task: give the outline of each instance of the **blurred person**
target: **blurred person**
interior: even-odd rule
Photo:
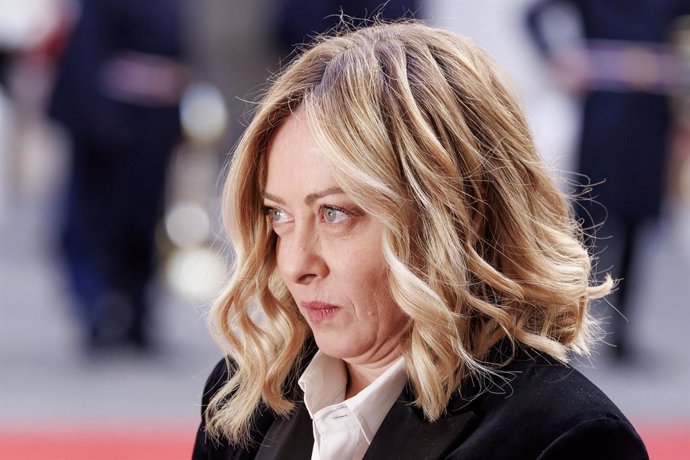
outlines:
[[[178,103],[185,82],[185,72],[180,60],[182,56],[180,8],[176,0],[89,0],[80,3],[80,14],[59,66],[50,107],[50,115],[65,127],[70,136],[72,153],[63,216],[61,246],[74,294],[87,348],[93,350],[132,345],[138,350],[146,350],[150,345],[150,329],[151,301],[148,288],[155,273],[154,231],[162,211],[167,166],[171,151],[180,135]]]
[[[614,306],[618,311],[612,318],[611,333],[614,357],[624,359],[631,357],[631,340],[629,336],[630,294],[640,280],[634,277],[639,252],[638,237],[645,226],[655,223],[661,212],[665,190],[669,132],[672,120],[667,94],[673,85],[673,60],[667,46],[674,21],[682,15],[690,14],[690,3],[686,0],[539,0],[531,5],[526,14],[527,27],[534,45],[547,60],[554,75],[563,88],[580,98],[583,106],[577,159],[579,176],[576,181],[592,184],[591,200],[581,200],[576,209],[588,236],[588,244],[593,253],[600,252],[611,242],[618,242],[620,249],[613,271],[620,282]],[[566,5],[581,23],[582,38],[575,45],[557,46],[558,37],[546,33],[548,15],[556,5]]]
[[[569,204],[535,151],[524,116],[502,74],[483,51],[456,34],[415,22],[375,25],[318,39],[273,81],[233,154],[224,192],[224,221],[236,254],[234,275],[210,313],[211,327],[227,355],[211,373],[202,396],[202,417],[193,454],[194,459],[254,458],[325,459],[398,458],[505,459],[647,459],[645,447],[629,421],[603,393],[567,363],[571,353],[588,355],[596,332],[588,303],[609,293],[613,281],[590,285],[591,257],[583,245]]]
[[[420,2],[419,0],[324,0],[317,2],[306,0],[279,0],[278,13],[276,17],[275,31],[276,37],[284,57],[290,55],[297,46],[307,42],[313,37],[337,26],[342,17],[357,18],[366,18],[393,19],[413,16]]]

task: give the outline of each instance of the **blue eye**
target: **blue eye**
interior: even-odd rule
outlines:
[[[324,221],[330,224],[336,224],[341,222],[345,220],[349,217],[349,212],[332,206],[323,206],[323,217]]]
[[[288,220],[288,214],[281,209],[274,207],[265,207],[264,212],[271,222],[275,224],[284,222]]]

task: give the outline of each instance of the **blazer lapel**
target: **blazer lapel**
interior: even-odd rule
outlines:
[[[314,440],[313,436],[312,421],[302,401],[299,401],[293,413],[287,418],[277,417],[266,434],[257,453],[256,458],[258,460],[299,459],[310,459],[312,454]]]
[[[421,410],[412,404],[413,397],[407,385],[401,396],[394,404],[379,428],[364,456],[364,460],[373,460],[383,458],[437,459],[442,457],[466,438],[476,424],[477,415],[464,405],[466,410],[452,410],[445,414],[433,423],[425,419]]]

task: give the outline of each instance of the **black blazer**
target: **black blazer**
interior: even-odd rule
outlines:
[[[575,369],[546,358],[531,350],[522,352],[501,371],[501,378],[495,378],[481,390],[474,382],[464,386],[462,394],[452,398],[444,415],[433,423],[425,420],[422,411],[410,403],[415,399],[411,387],[406,386],[382,423],[365,455],[364,459],[455,459],[460,460],[541,459],[565,460],[572,459],[618,459],[625,460],[648,459],[645,447],[635,429],[615,405],[593,384]],[[252,429],[253,446],[244,448],[224,442],[214,442],[206,437],[203,419],[203,412],[213,394],[228,378],[228,369],[222,360],[209,377],[202,400],[202,420],[194,446],[193,459],[311,459],[313,436],[311,419],[304,405],[301,391],[296,383],[288,392],[297,405],[291,416],[285,419],[277,417],[264,407],[257,409]]]

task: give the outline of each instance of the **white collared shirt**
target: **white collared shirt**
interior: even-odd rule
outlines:
[[[342,360],[330,357],[318,351],[300,378],[298,382],[304,393],[304,402],[313,422],[314,447],[312,453],[312,460],[341,460],[362,459],[380,425],[401,392],[407,380],[402,357],[397,360],[380,376],[356,395],[346,400],[347,371],[345,364]]]

